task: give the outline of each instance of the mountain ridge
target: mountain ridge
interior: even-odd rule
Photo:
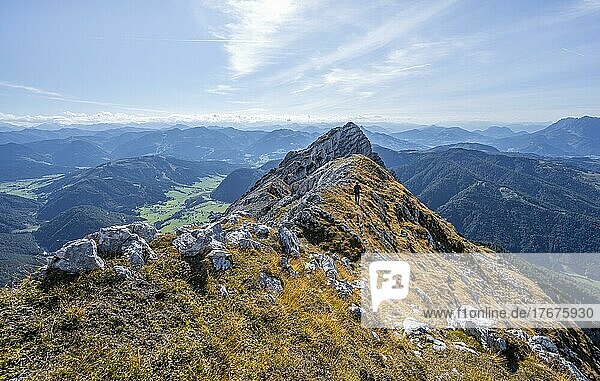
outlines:
[[[491,252],[461,237],[450,224],[431,211],[391,175],[356,124],[349,124],[329,131],[304,150],[289,153],[277,167],[266,174],[223,215],[206,225],[184,227],[175,234],[158,235],[154,228],[143,224],[110,227],[71,243],[53,254],[45,271],[10,290],[0,290],[0,309],[3,313],[0,375],[45,378],[89,378],[254,379],[447,379],[455,373],[466,379],[561,379],[577,376],[595,378],[599,373],[592,346],[580,330],[552,334],[521,330],[517,336],[476,325],[468,329],[439,330],[405,318],[400,329],[371,329],[361,326],[360,290],[364,287],[357,262],[366,251],[417,253],[413,284],[422,291],[411,296],[410,303],[423,308],[443,291],[454,292],[461,303],[480,297],[485,300],[503,297],[516,302],[550,300],[537,286]],[[503,274],[490,290],[489,282],[450,257],[436,256],[436,267],[430,264],[434,253],[438,252],[479,253],[480,263]],[[351,190],[356,181],[362,185],[362,200],[356,205]],[[551,357],[541,344],[557,349]]]

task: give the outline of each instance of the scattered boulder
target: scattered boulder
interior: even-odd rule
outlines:
[[[247,228],[244,227],[231,231],[226,234],[225,239],[228,244],[232,245],[241,249],[254,249],[258,250],[262,247],[261,243],[253,240],[251,232]]]
[[[147,260],[156,259],[156,255],[149,246],[147,242],[156,238],[159,234],[155,227],[143,222],[136,222],[128,225],[114,226],[102,228],[97,232],[88,235],[88,238],[97,242],[98,250],[101,256],[118,256],[125,255],[131,265],[138,267],[142,266]]]
[[[159,231],[153,226],[145,222],[135,222],[128,225],[127,226],[130,231],[131,232],[138,235],[140,237],[147,243],[149,243],[160,235]]]
[[[113,255],[120,255],[122,252],[122,248],[125,243],[132,238],[133,233],[129,229],[127,226],[113,226],[102,228],[97,232],[91,234],[87,237],[96,241],[97,243],[99,253],[104,256]]]
[[[48,260],[47,269],[57,270],[72,274],[77,274],[84,271],[90,271],[104,268],[105,264],[103,259],[98,256],[97,243],[91,239],[85,238],[70,242],[54,253]]]
[[[197,239],[193,236],[191,232],[182,232],[172,243],[175,248],[179,251],[182,256],[187,257],[192,257],[197,255],[201,251],[201,247],[198,244]]]
[[[144,240],[136,234],[134,234],[131,239],[124,244],[121,249],[123,255],[127,257],[129,263],[133,266],[138,268],[145,264],[149,260],[153,260],[157,258],[156,254]]]
[[[345,299],[349,298],[354,290],[354,289],[353,285],[349,282],[344,280],[330,279],[329,283],[333,285],[337,293],[340,298]]]
[[[413,318],[409,317],[403,320],[402,325],[404,332],[407,336],[411,336],[429,333],[430,332],[430,328],[426,323],[420,322]]]
[[[118,277],[125,280],[129,280],[133,279],[133,272],[128,268],[123,266],[117,265],[116,265],[112,267]]]
[[[433,344],[432,348],[437,351],[443,351],[447,349],[447,348],[446,344],[442,341],[438,339],[432,338],[431,343]]]
[[[262,238],[266,238],[268,237],[270,232],[270,228],[266,225],[262,224],[256,224],[254,225],[253,226],[253,230],[257,237]]]
[[[289,256],[295,257],[299,257],[299,243],[297,235],[293,232],[287,228],[285,226],[281,225],[278,230],[278,237],[279,241],[284,253]]]
[[[312,257],[310,262],[305,265],[307,270],[311,272],[317,269],[320,269],[324,272],[328,279],[334,280],[338,278],[338,272],[335,266],[334,258],[326,254],[317,254]]]
[[[479,353],[478,352],[471,348],[467,346],[464,342],[460,341],[454,341],[453,344],[455,348],[456,349],[460,351],[466,352],[477,355]]]
[[[549,337],[545,336],[537,335],[531,337],[528,342],[532,350],[537,353],[541,352],[545,352],[559,354],[558,349],[556,345],[552,341]]]
[[[528,342],[530,347],[536,356],[550,365],[559,367],[571,373],[576,381],[588,381],[589,379],[580,371],[576,365],[562,356],[561,355],[557,346],[548,336],[537,335],[531,337]]]
[[[220,224],[216,224],[208,228],[195,230],[183,233],[173,241],[173,245],[177,248],[181,255],[185,257],[190,257],[199,256],[203,257],[213,250],[224,248],[223,239],[223,233]]]
[[[341,262],[346,268],[350,269],[352,265],[351,260],[347,257],[343,257],[341,258]]]
[[[462,306],[460,310],[465,310],[468,312],[463,316],[455,313],[448,321],[449,326],[453,328],[461,328],[468,334],[475,338],[488,350],[495,353],[504,353],[508,347],[506,340],[490,329],[494,322],[490,319],[464,317],[469,315],[468,311],[475,308],[471,306]]]
[[[260,272],[258,282],[261,287],[269,292],[274,293],[279,293],[283,291],[283,285],[281,280],[265,272]]]
[[[219,292],[220,296],[224,298],[227,298],[229,296],[229,292],[226,287],[225,285],[220,285]]]
[[[233,265],[232,257],[230,253],[224,250],[216,249],[217,250],[212,250],[208,256],[212,263],[213,267],[216,271],[223,271],[231,269]]]

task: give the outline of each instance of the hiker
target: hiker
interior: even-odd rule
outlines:
[[[360,197],[361,187],[359,183],[357,181],[353,189],[354,193],[354,195],[355,203],[358,205],[360,201]]]

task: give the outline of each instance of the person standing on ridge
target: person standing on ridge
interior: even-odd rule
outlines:
[[[360,197],[361,187],[359,183],[357,181],[353,189],[354,193],[355,204],[357,204],[357,206],[360,202]]]

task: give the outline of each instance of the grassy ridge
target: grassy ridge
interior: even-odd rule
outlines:
[[[417,380],[452,379],[458,373],[466,380],[567,380],[527,354],[516,370],[509,370],[501,357],[486,353],[476,341],[469,342],[481,353],[475,356],[450,347],[444,352],[435,351],[429,345],[421,348],[402,335],[390,330],[368,330],[350,316],[348,305],[359,301],[358,294],[346,301],[339,298],[321,273],[307,274],[303,269],[303,259],[292,260],[292,265],[301,272],[299,277],[288,277],[279,270],[279,253],[271,249],[232,252],[237,266],[227,275],[211,274],[204,288],[194,284],[196,266],[183,260],[170,244],[174,236],[166,235],[151,244],[161,258],[144,267],[134,281],[120,281],[110,268],[68,279],[56,278],[41,282],[27,280],[18,288],[0,290],[0,379],[22,376],[29,379],[52,380],[72,380],[226,379],[239,380],[272,379],[324,380],[405,379]],[[274,299],[257,285],[259,271],[268,271],[282,278],[285,285],[284,291]],[[470,340],[458,332],[448,331],[447,340]],[[218,291],[224,285],[230,294],[223,298]],[[270,236],[271,246],[278,247],[274,237]],[[421,356],[415,356],[414,350],[420,350]],[[110,260],[110,264],[121,263],[117,260]]]

